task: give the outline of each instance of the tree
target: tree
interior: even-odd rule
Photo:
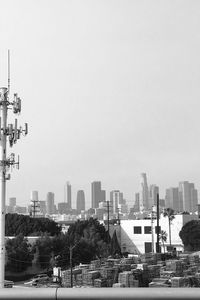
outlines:
[[[184,245],[185,250],[192,251],[199,251],[200,249],[200,221],[198,220],[191,220],[184,225],[179,233],[180,238],[181,238]]]
[[[57,223],[52,220],[50,220],[47,218],[32,218],[28,216],[16,214],[12,214],[8,213],[10,214],[6,214],[5,221],[6,225],[5,227],[6,231],[5,232],[6,236],[16,236],[20,234],[24,236],[35,235],[40,235],[44,233],[48,233],[52,236],[53,236],[60,233],[61,232],[61,228]]]
[[[165,245],[164,244],[167,240],[167,232],[163,230],[162,229],[159,235],[159,239],[162,243],[164,251],[165,254]]]
[[[121,250],[117,237],[116,230],[115,230],[111,239],[111,253],[113,256],[117,254],[120,255],[121,255]]]
[[[174,214],[174,210],[171,208],[166,208],[164,211],[164,217],[167,217],[168,218],[169,228],[169,236],[170,248],[171,250],[171,223],[174,218],[175,218]]]
[[[22,234],[21,234],[16,237],[17,238],[9,239],[6,242],[6,252],[7,260],[6,269],[10,271],[19,272],[26,270],[28,267],[32,265],[33,255],[32,247],[31,246],[26,238],[24,238]]]

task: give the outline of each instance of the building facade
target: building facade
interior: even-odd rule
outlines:
[[[85,211],[85,195],[83,190],[78,190],[77,195],[77,204],[76,202],[77,206],[76,204],[77,208],[77,213],[81,213],[81,211]]]

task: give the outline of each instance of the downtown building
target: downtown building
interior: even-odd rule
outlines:
[[[91,199],[92,197],[91,201],[92,199],[91,207],[94,208],[94,209],[99,207],[99,203],[101,202],[105,202],[106,200],[106,194],[105,190],[102,190],[101,187],[101,182],[99,181],[95,181],[91,183]]]
[[[187,212],[192,213],[197,212],[198,209],[197,204],[198,206],[198,193],[196,188],[195,190],[195,186],[194,183],[191,183],[187,181],[183,181],[181,182],[180,182],[178,187],[173,187],[166,189],[165,203],[165,207],[169,207],[173,209],[177,212]]]
[[[76,206],[78,215],[79,214],[83,211],[85,211],[85,195],[83,190],[78,190],[77,193],[77,199]]]

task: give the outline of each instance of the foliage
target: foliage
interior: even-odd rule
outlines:
[[[113,255],[117,255],[115,254],[121,255],[121,250],[117,237],[116,230],[115,230],[112,237],[111,242],[111,254]]]
[[[7,214],[5,220],[6,224],[5,229],[6,227],[6,233],[5,231],[6,236],[16,236],[20,234],[24,236],[36,235],[40,235],[43,233],[48,233],[53,236],[60,233],[61,231],[61,227],[55,222],[54,221],[47,218],[32,218],[28,216],[16,214],[9,214],[11,213]]]
[[[108,251],[110,246],[108,236],[104,226],[99,223],[96,219],[90,218],[89,220],[83,221],[78,220],[75,224],[71,225],[67,233],[52,237],[44,235],[41,239],[37,240],[36,247],[38,254],[38,261],[43,268],[47,268],[56,263],[58,266],[65,267],[70,265],[70,248],[72,248],[72,261],[73,265],[84,263],[89,263],[93,259],[108,256]]]
[[[184,225],[179,233],[180,238],[181,238],[185,248],[185,250],[195,251],[199,251],[200,249],[200,221],[198,220],[191,220]]]
[[[16,237],[12,239],[8,239],[6,242],[6,251],[7,259],[6,270],[17,272],[20,272],[26,270],[27,268],[28,267],[32,265],[33,255],[31,246],[26,238],[24,238],[22,234],[21,234]]]
[[[164,253],[165,251],[164,243],[167,241],[167,232],[163,230],[162,229],[159,235],[159,239],[163,245]]]
[[[164,211],[164,212],[163,216],[168,218],[169,226],[169,236],[170,248],[171,246],[171,223],[174,218],[175,218],[174,213],[175,213],[173,209],[171,208],[166,208]]]

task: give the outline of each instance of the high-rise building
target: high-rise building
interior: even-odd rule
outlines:
[[[54,214],[55,210],[54,212],[55,209],[54,206],[54,193],[50,192],[48,192],[47,195],[46,200],[47,214],[49,215]]]
[[[114,214],[118,214],[119,210],[119,206],[120,204],[124,204],[123,199],[123,193],[118,190],[114,190],[110,192],[110,204],[111,210],[113,213]]]
[[[197,211],[198,197],[198,193],[196,189],[195,188],[194,183],[189,183],[188,181],[184,181],[179,183],[179,193],[180,201],[182,205],[182,211],[194,212]]]
[[[99,202],[102,202],[102,197],[101,182],[99,181],[96,181],[92,182],[91,186],[92,202],[92,208],[98,208],[99,206]]]
[[[65,201],[68,205],[69,209],[73,208],[72,207],[71,202],[71,185],[69,181],[67,181],[64,187],[64,203]]]
[[[101,190],[101,202],[105,202],[106,200],[106,191],[105,190]]]
[[[182,206],[180,200],[178,187],[176,188],[177,187],[173,187],[166,189],[165,204],[166,208],[172,208],[174,211],[179,212],[183,209],[181,209]]]
[[[146,210],[151,209],[151,206],[149,202],[149,192],[148,188],[147,179],[146,173],[142,173],[141,176],[141,181],[140,185],[141,183],[140,192],[140,210]]]
[[[82,213],[80,212],[85,210],[85,195],[83,190],[78,190],[77,195],[77,213]]]
[[[159,187],[157,185],[153,184],[151,186],[150,184],[149,191],[149,206],[150,206],[149,208],[153,206],[157,205],[157,196],[159,193]]]
[[[135,193],[135,202],[133,207],[133,211],[135,212],[139,212],[140,210],[140,193]]]
[[[61,202],[59,203],[58,204],[58,213],[61,214],[69,214],[70,210],[69,211],[69,206],[67,202]]]
[[[45,215],[47,211],[46,202],[46,201],[41,200],[40,202],[39,200],[39,204],[40,212],[41,214]]]

